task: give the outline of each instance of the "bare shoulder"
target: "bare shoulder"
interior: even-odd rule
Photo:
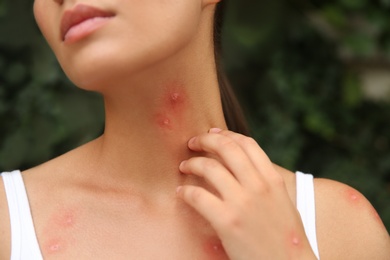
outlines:
[[[320,255],[322,259],[389,259],[390,253],[390,238],[386,229],[376,211],[371,204],[360,192],[349,186],[335,181],[324,179],[315,179],[316,213],[317,211],[317,232]]]
[[[67,153],[35,167],[22,172],[23,179],[29,199],[30,204],[35,205],[31,209],[34,216],[42,210],[46,206],[48,190],[52,190],[64,184],[59,182],[65,178],[57,177],[70,168],[81,168],[87,156],[93,148],[92,141]],[[3,179],[3,178],[0,174],[0,260],[6,259],[10,259],[11,247],[11,235],[9,211],[8,206]],[[58,182],[60,185],[55,186]]]
[[[9,213],[4,184],[3,179],[0,174],[0,259],[9,259],[10,253],[10,226]]]

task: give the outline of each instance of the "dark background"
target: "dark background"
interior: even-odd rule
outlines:
[[[254,136],[273,161],[291,170],[299,170],[346,183],[361,191],[375,206],[389,230],[390,224],[390,102],[390,0],[312,0],[230,1],[224,35],[224,63],[229,76],[244,106]],[[100,96],[77,89],[66,79],[36,26],[32,13],[32,1],[20,0],[0,0],[0,170],[25,169],[44,162],[96,137],[103,132],[103,108]]]

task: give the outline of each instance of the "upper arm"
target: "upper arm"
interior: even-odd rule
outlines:
[[[1,175],[0,176],[0,260],[10,259],[11,244],[10,233],[10,224],[8,206],[4,187],[3,182]]]
[[[315,179],[316,208],[317,214],[317,234],[320,254],[321,258],[326,259],[389,259],[390,253],[390,238],[388,233],[380,218],[370,203],[361,193],[346,185],[334,181],[322,179]]]

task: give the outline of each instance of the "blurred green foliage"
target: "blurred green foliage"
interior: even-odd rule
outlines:
[[[311,0],[230,1],[224,36],[224,63],[229,76],[243,102],[255,137],[274,162],[290,169],[311,172],[316,176],[339,180],[360,190],[378,210],[387,227],[390,228],[390,124],[386,123],[390,115],[390,106],[389,102],[369,100],[363,95],[359,71],[353,64],[376,61],[382,64],[390,64],[390,0]],[[97,136],[103,131],[103,112],[101,99],[98,95],[78,90],[67,80],[40,34],[33,20],[32,1],[18,0],[0,0],[0,170],[24,169],[39,164]]]

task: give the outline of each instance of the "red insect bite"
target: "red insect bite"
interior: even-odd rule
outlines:
[[[49,241],[48,241],[45,250],[46,248],[46,252],[50,254],[57,253],[63,250],[63,244],[60,239],[53,239]]]
[[[164,115],[161,113],[162,114],[158,114],[155,116],[155,120],[158,126],[165,129],[172,130],[172,126],[171,121],[169,117],[169,115]]]
[[[171,94],[170,98],[170,102],[173,107],[181,101],[181,97],[179,93],[175,92]]]
[[[209,258],[209,259],[222,260],[228,259],[227,255],[221,242],[218,238],[210,238],[209,240],[204,243],[204,248],[205,252]]]
[[[76,224],[76,214],[75,209],[68,209],[60,209],[50,217],[44,228],[43,232],[44,236],[43,247],[43,251],[48,254],[54,254],[58,253],[63,252],[72,239],[71,233],[73,229]]]
[[[356,190],[352,189],[347,189],[346,192],[347,200],[353,203],[357,203],[361,201],[361,195]]]
[[[165,105],[166,109],[172,113],[179,112],[180,112],[181,108],[182,110],[185,103],[185,101],[184,94],[182,94],[178,91],[172,91],[168,93],[166,98]]]
[[[361,210],[368,211],[369,213],[375,220],[380,226],[385,227],[382,220],[377,212],[373,206],[367,201],[364,198],[359,192],[351,188],[350,188],[346,190],[346,195],[348,202],[357,207]]]
[[[61,228],[68,228],[72,227],[75,223],[75,215],[73,211],[71,210],[67,211],[61,212],[60,213],[54,216],[52,220],[54,224]]]
[[[295,252],[297,249],[300,250],[301,250],[303,246],[301,236],[297,234],[298,233],[294,230],[291,230],[287,237],[287,241],[288,247],[292,250],[291,253]]]
[[[159,111],[156,114],[154,119],[158,126],[163,129],[168,130],[173,130],[178,128],[182,123],[184,117],[184,113],[186,105],[186,101],[185,94],[182,87],[175,86],[168,87],[162,99]]]

